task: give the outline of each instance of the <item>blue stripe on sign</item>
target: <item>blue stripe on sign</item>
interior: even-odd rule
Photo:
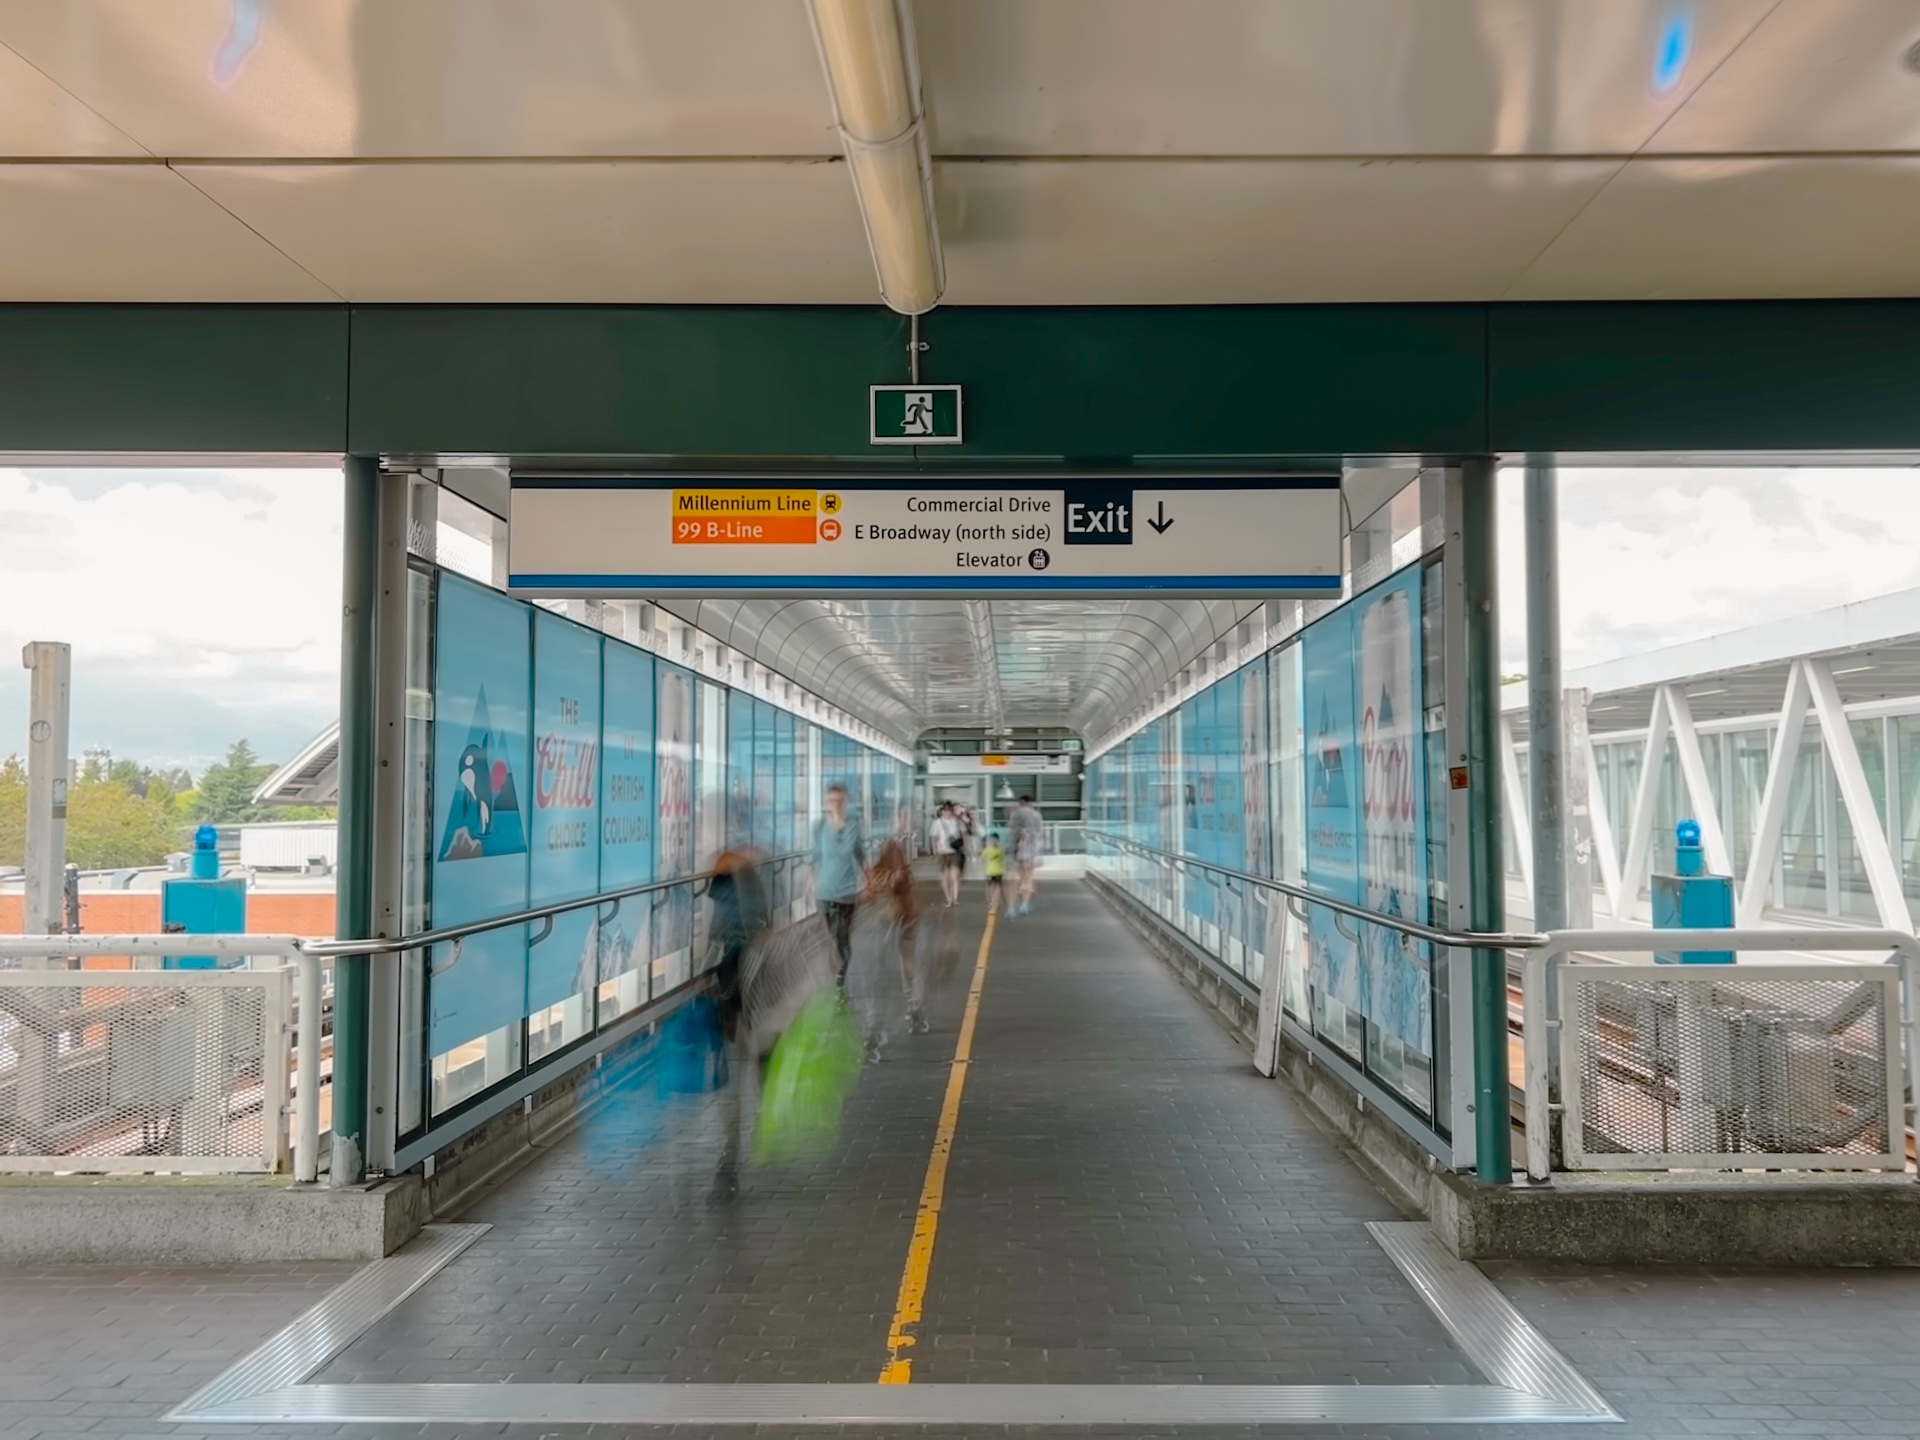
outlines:
[[[935,590],[1036,589],[1070,591],[1121,591],[1163,589],[1231,591],[1311,590],[1338,594],[1342,584],[1340,576],[1190,576],[1116,577],[990,576],[964,577],[888,576],[783,576],[556,574],[510,574],[508,588],[569,586],[659,590],[719,589],[816,590]]]
[[[1338,475],[1288,475],[1254,476],[1095,471],[1046,474],[1016,471],[1004,475],[967,471],[949,475],[929,470],[916,475],[862,476],[800,472],[790,475],[760,472],[717,473],[710,475],[638,476],[567,476],[514,474],[509,478],[512,489],[637,489],[766,488],[907,491],[929,494],[1000,492],[1015,490],[1056,490],[1085,483],[1111,484],[1137,490],[1338,490],[1341,481]]]

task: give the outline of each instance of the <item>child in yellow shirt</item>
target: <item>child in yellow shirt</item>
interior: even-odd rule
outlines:
[[[991,831],[981,849],[987,880],[989,911],[997,910],[1004,902],[1005,853],[999,833]]]

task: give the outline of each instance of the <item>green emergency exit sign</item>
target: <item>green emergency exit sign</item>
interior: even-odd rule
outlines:
[[[956,445],[962,442],[962,398],[960,385],[875,385],[870,387],[870,443],[876,445]]]

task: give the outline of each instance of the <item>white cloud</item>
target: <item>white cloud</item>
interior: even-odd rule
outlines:
[[[341,476],[334,470],[0,470],[0,653],[14,654],[30,640],[64,640],[74,648],[73,750],[102,743],[129,757],[199,766],[245,735],[265,754],[280,754],[332,719],[337,705],[341,544]],[[26,673],[0,665],[0,755],[22,747],[25,721]]]
[[[1568,469],[1560,475],[1563,663],[1567,669],[1920,586],[1920,471],[1908,469]],[[1521,473],[1507,469],[1499,478],[1503,671],[1525,670],[1525,607]]]
[[[334,717],[337,705],[340,581],[341,477],[333,470],[0,470],[0,756],[24,747],[27,675],[12,658],[28,640],[65,640],[75,648],[73,751],[104,742],[120,755],[199,768],[243,735],[270,758],[281,758]],[[1570,469],[1561,475],[1564,662],[1568,668],[1920,585],[1920,469]],[[1500,496],[1503,670],[1524,670],[1525,615],[1519,472],[1503,471]]]

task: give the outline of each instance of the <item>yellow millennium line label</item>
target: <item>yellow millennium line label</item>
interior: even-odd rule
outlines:
[[[816,516],[819,512],[817,491],[811,490],[763,489],[702,489],[676,489],[673,493],[673,517],[710,519],[729,518],[775,519]]]
[[[672,539],[674,544],[733,545],[814,545],[821,536],[817,491],[778,489],[675,489],[673,496]],[[832,529],[826,538],[836,538],[839,522],[826,522]]]

